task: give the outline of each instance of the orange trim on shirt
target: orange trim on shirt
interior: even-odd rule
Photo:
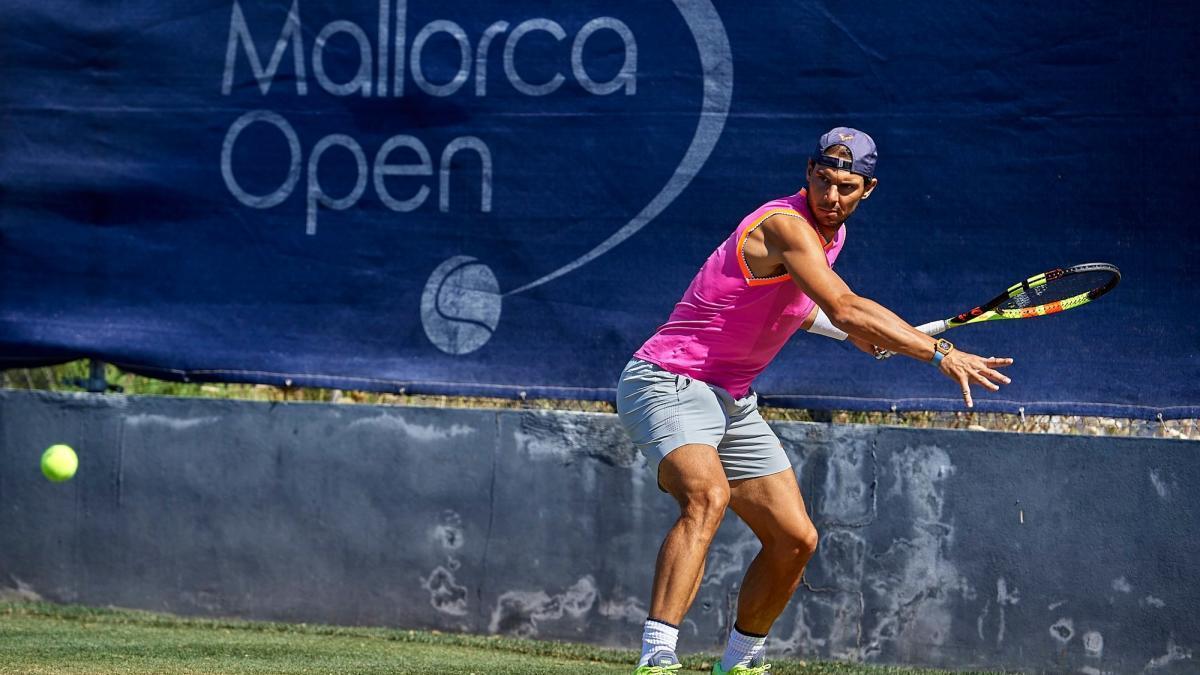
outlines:
[[[774,215],[784,214],[798,218],[813,228],[823,246],[823,250],[827,251],[834,245],[835,241],[827,241],[818,228],[810,223],[804,216],[794,209],[781,209],[768,210],[741,234],[737,243],[736,252],[739,266],[746,282],[751,286],[763,286],[781,283],[790,279],[790,274],[786,273],[776,276],[761,278],[754,276],[745,261],[744,250],[744,243],[749,234],[756,229],[768,218]]]
[[[744,243],[749,234],[760,226],[765,219],[774,215],[782,214],[793,215],[803,220],[803,216],[791,209],[773,209],[766,212],[761,216],[750,226],[745,229],[739,238],[736,249],[738,263],[745,280],[750,286],[758,286],[776,284],[789,280],[788,273],[771,277],[759,278],[754,275],[746,263],[744,253]]]

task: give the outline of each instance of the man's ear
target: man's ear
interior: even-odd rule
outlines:
[[[878,179],[872,178],[867,185],[865,192],[862,199],[868,199],[878,184]]]

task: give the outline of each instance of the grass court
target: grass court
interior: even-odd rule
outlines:
[[[457,675],[560,675],[590,673],[612,675],[631,673],[637,655],[631,650],[603,649],[585,645],[496,637],[485,637],[424,631],[190,618],[137,611],[56,605],[39,602],[0,602],[0,674],[139,675],[343,674],[368,675],[452,674]],[[772,673],[788,674],[891,675],[926,675],[947,671],[839,663],[772,660]],[[686,656],[684,672],[709,672],[713,656]]]

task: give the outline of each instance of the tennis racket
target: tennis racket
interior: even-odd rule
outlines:
[[[927,323],[915,328],[931,336],[961,326],[999,320],[1030,318],[1044,316],[1079,307],[1097,299],[1112,290],[1122,278],[1116,266],[1105,263],[1087,263],[1065,268],[1054,269],[1031,277],[1013,285],[989,302],[956,316]],[[881,350],[876,355],[876,359],[885,359],[895,355],[893,351]]]

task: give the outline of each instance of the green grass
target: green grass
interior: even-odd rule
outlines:
[[[0,602],[0,673],[161,675],[176,674],[385,674],[452,673],[458,675],[553,675],[573,673],[631,674],[636,653],[575,644],[406,630],[187,618],[138,611],[55,605],[41,602]],[[836,663],[837,662],[773,662],[772,674],[852,674],[889,675],[939,673],[944,671]],[[691,672],[708,670],[712,657],[694,656],[684,659]]]

